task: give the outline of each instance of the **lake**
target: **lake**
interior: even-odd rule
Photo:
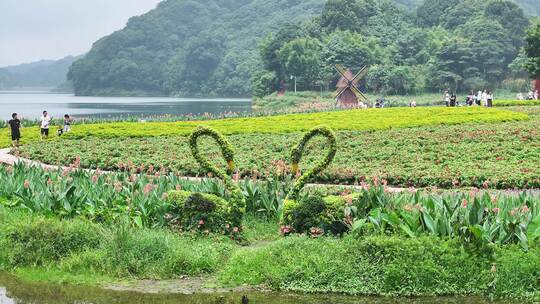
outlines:
[[[7,120],[11,118],[11,114],[15,112],[22,118],[32,119],[40,117],[43,110],[47,110],[53,118],[61,118],[65,114],[69,114],[75,117],[85,117],[108,118],[131,116],[138,116],[143,117],[169,115],[173,116],[198,115],[206,113],[217,114],[228,112],[251,112],[251,99],[209,98],[180,98],[146,97],[76,97],[70,94],[53,94],[45,92],[32,92],[0,91],[0,119]]]
[[[177,303],[190,304],[241,304],[243,295],[247,297],[249,304],[401,304],[458,304],[517,303],[509,301],[491,302],[487,299],[472,297],[444,297],[422,298],[403,298],[361,297],[330,295],[308,295],[271,292],[258,292],[184,295],[178,294],[147,294],[131,292],[122,292],[85,287],[32,283],[26,283],[4,273],[0,272],[0,304],[47,304],[51,303],[60,304],[88,303],[101,304],[113,303],[118,304],[146,303],[159,304]]]

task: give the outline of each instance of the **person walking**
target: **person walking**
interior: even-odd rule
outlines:
[[[41,136],[41,140],[48,138],[50,125],[52,118],[49,116],[47,111],[43,111],[43,115],[40,120],[41,120],[40,130]]]
[[[21,136],[21,132],[20,131],[21,127],[21,123],[19,119],[18,120],[18,116],[17,112],[12,114],[12,119],[8,122],[10,129],[11,136],[13,148],[18,148]]]
[[[534,99],[534,100],[538,100],[539,98],[539,91],[537,90],[535,90],[533,95]]]

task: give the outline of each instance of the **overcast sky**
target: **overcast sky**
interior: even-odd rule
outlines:
[[[0,0],[0,67],[35,61],[42,59],[59,59],[69,55],[79,55],[88,51],[94,41],[124,27],[129,17],[142,14],[154,8],[161,0]]]

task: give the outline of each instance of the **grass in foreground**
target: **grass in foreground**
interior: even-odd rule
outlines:
[[[428,295],[483,295],[498,298],[507,297],[540,300],[540,286],[537,272],[540,267],[540,244],[532,244],[527,253],[516,246],[494,246],[478,251],[451,240],[424,237],[409,239],[397,236],[371,236],[360,239],[348,235],[342,239],[323,237],[315,239],[299,236],[283,238],[277,236],[244,248],[224,238],[193,238],[158,229],[147,230],[91,224],[80,220],[61,221],[0,209],[0,268],[17,273],[27,279],[76,283],[96,285],[101,280],[159,279],[176,278],[182,275],[208,274],[223,286],[266,285],[273,289],[308,292],[335,292],[359,295],[423,296]],[[264,222],[257,224],[251,219],[252,235],[267,234]],[[86,278],[87,273],[95,274]]]

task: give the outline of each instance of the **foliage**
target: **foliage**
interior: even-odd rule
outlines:
[[[295,233],[306,234],[316,237],[326,234],[331,235],[340,235],[350,230],[346,221],[345,209],[352,205],[353,200],[357,200],[359,195],[339,196],[327,196],[323,197],[316,195],[308,195],[295,201],[291,200],[285,200],[283,213],[282,228],[288,230],[282,232],[285,234]]]
[[[312,140],[318,136],[325,138],[328,146],[328,153],[324,158],[311,169],[308,170],[298,178],[288,196],[288,199],[297,200],[300,192],[311,179],[323,171],[331,164],[334,159],[337,152],[337,138],[333,131],[327,127],[316,127],[305,134],[295,148],[291,151],[292,171],[295,175],[299,170],[299,165],[300,163],[307,144]]]
[[[0,207],[0,245],[0,268],[10,271],[22,267],[42,267],[74,274],[96,273],[122,279],[170,279],[185,275],[198,275],[216,271],[231,252],[233,244],[225,238],[205,238],[195,239],[180,236],[170,231],[155,229],[131,229],[120,220],[111,226],[92,224],[80,219],[70,220],[46,219],[42,217],[21,212],[9,211]]]
[[[375,66],[368,74],[367,88],[369,92],[406,94],[418,91],[439,91],[445,89],[461,91],[486,87],[497,88],[503,80],[513,77],[508,65],[517,58],[524,41],[523,37],[529,21],[521,7],[509,0],[486,1],[474,0],[425,0],[413,13],[407,12],[391,1],[355,0],[331,0],[326,3],[320,16],[295,27],[288,25],[281,31],[290,35],[271,36],[262,44],[264,69],[270,72],[275,72],[280,81],[293,85],[286,73],[282,73],[286,58],[264,56],[276,52],[295,41],[311,41],[309,45],[303,43],[302,54],[310,54],[311,60],[296,61],[296,77],[312,80],[300,83],[302,89],[312,89],[318,86],[333,86],[340,76],[335,73],[333,66],[339,63],[355,71],[366,65]],[[428,68],[431,72],[428,81],[414,82],[415,78],[422,78]]]
[[[192,154],[199,164],[206,170],[214,174],[224,183],[226,188],[231,193],[231,198],[225,202],[223,216],[224,214],[224,222],[220,222],[214,223],[216,227],[218,226],[222,228],[227,225],[232,229],[238,230],[242,223],[242,218],[245,211],[245,201],[241,189],[233,182],[228,173],[232,173],[235,167],[234,160],[234,151],[227,139],[223,137],[220,133],[212,129],[203,127],[199,127],[189,136],[189,141]],[[198,139],[205,136],[209,137],[215,140],[221,150],[223,157],[227,163],[228,168],[227,172],[221,170],[207,160],[200,152],[198,146]],[[190,195],[187,199],[183,207],[189,209],[191,208],[190,205],[194,204],[203,197]],[[214,202],[216,210],[219,210],[219,200]],[[208,213],[214,210],[195,210]],[[207,197],[205,201],[212,201],[212,199]],[[184,212],[182,207],[180,213]]]
[[[94,125],[88,124],[73,129],[65,138],[80,139],[87,137],[115,138],[128,137],[146,137],[188,135],[199,125],[213,128],[224,134],[268,133],[272,134],[281,133],[286,133],[310,130],[318,125],[325,125],[335,130],[381,130],[393,128],[407,128],[432,125],[451,125],[467,123],[516,121],[526,120],[528,116],[518,113],[496,109],[476,108],[445,108],[433,107],[431,108],[405,108],[354,110],[301,114],[295,114],[248,118],[228,119],[200,122],[188,122],[160,123],[156,122],[144,123],[106,123]]]
[[[308,292],[341,293],[357,295],[415,296],[424,295],[482,295],[494,297],[513,297],[518,296],[514,289],[522,290],[528,299],[538,299],[540,292],[534,278],[530,281],[540,264],[538,247],[533,249],[527,254],[513,247],[497,249],[497,253],[492,259],[468,251],[455,241],[426,237],[414,239],[406,239],[399,237],[371,236],[359,240],[349,237],[342,239],[324,238],[312,239],[305,237],[289,237],[264,247],[243,249],[235,252],[220,275],[221,282],[231,285],[247,284],[252,285],[266,284],[275,289]],[[516,269],[516,273],[512,273],[512,269]]]
[[[530,29],[528,30],[527,35],[525,39],[526,42],[525,47],[525,52],[529,59],[527,66],[528,71],[533,78],[537,78],[540,74],[540,22],[537,21],[536,23],[532,25]]]
[[[215,0],[204,2],[189,0],[168,0],[161,3],[153,10],[141,16],[131,18],[125,28],[95,42],[89,53],[82,59],[74,63],[69,72],[77,95],[154,95],[211,96],[215,95],[228,96],[247,96],[251,92],[250,85],[251,77],[261,64],[257,51],[257,45],[266,36],[284,24],[302,22],[319,12],[325,0],[295,1],[282,0],[269,2],[262,0],[219,1]]]
[[[396,186],[434,186],[446,188],[469,186],[481,187],[486,180],[492,188],[538,188],[539,184],[538,116],[534,108],[511,108],[532,116],[530,120],[495,124],[482,124],[436,125],[410,129],[395,129],[375,131],[342,131],[337,133],[339,150],[333,163],[328,170],[316,177],[315,182],[351,184],[377,176]],[[21,155],[28,158],[40,160],[50,164],[70,165],[79,156],[82,167],[136,172],[142,166],[145,171],[148,167],[161,168],[186,176],[204,176],[208,172],[201,169],[190,155],[189,144],[184,137],[110,138],[89,137],[82,140],[64,140],[52,142],[39,142],[19,148]],[[283,134],[245,134],[233,135],[228,138],[237,150],[238,177],[250,177],[256,179],[269,179],[268,184],[274,193],[284,193],[277,185],[274,176],[282,176],[291,172],[289,158],[293,144],[300,141],[302,133]],[[324,145],[324,141],[317,139],[306,146],[305,165],[307,170],[320,160],[320,148]],[[203,151],[215,162],[221,161],[220,151],[213,143],[201,141]],[[273,194],[264,201],[276,201]],[[383,123],[379,115],[379,121],[373,120],[373,124]],[[383,113],[375,110],[373,114]],[[447,113],[454,113],[453,108]]]

